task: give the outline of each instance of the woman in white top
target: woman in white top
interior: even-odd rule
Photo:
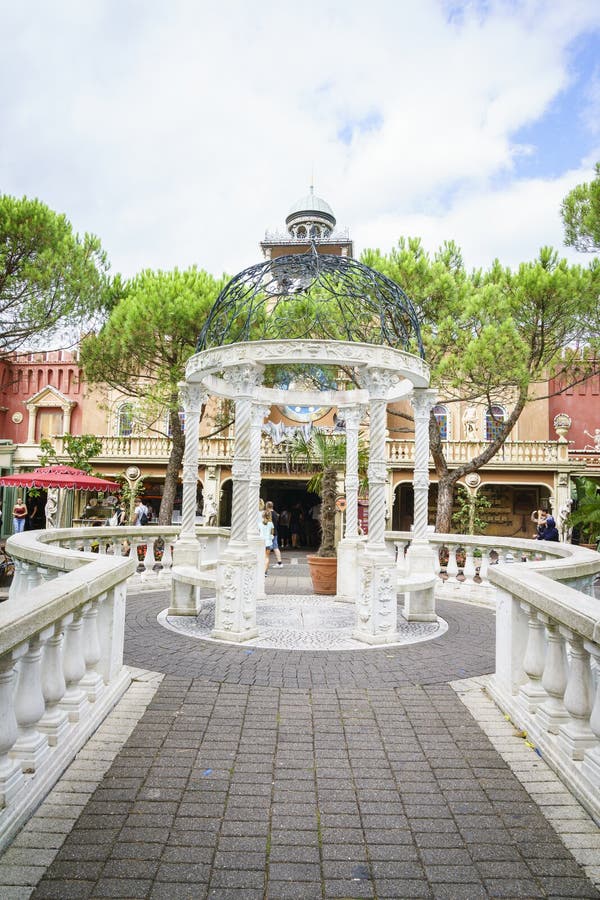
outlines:
[[[274,527],[270,510],[263,510],[260,527],[265,546],[265,576],[269,566],[270,552],[272,548],[274,531]]]

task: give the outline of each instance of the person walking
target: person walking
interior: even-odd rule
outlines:
[[[144,526],[148,524],[149,520],[147,506],[143,503],[142,499],[138,497],[136,500],[136,504],[134,512],[134,520],[133,524],[137,526]]]
[[[276,560],[277,567],[282,567],[283,564],[279,547],[278,537],[279,535],[279,514],[274,509],[272,501],[267,501],[265,505],[265,510],[270,512],[273,524],[273,532],[272,547]]]

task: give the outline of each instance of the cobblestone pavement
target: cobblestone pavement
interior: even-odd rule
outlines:
[[[450,630],[442,638],[410,647],[355,652],[303,653],[224,647],[178,636],[158,626],[155,615],[168,604],[165,593],[129,597],[126,662],[166,674],[130,737],[94,791],[33,894],[34,898],[218,898],[222,900],[320,900],[358,898],[600,897],[554,829],[447,682],[493,671],[494,620],[492,612],[458,603],[439,605]],[[272,575],[274,588],[280,594],[284,572]],[[2,898],[30,895],[6,892]],[[300,566],[295,580],[304,580]]]

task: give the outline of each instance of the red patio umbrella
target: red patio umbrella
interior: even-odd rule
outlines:
[[[67,466],[56,465],[39,468],[32,471],[19,473],[0,478],[0,486],[9,486],[29,488],[33,487],[42,489],[59,488],[110,492],[120,490],[121,484],[91,475],[81,470]]]

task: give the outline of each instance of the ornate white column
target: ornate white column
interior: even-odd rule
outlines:
[[[415,430],[415,459],[413,480],[414,498],[413,537],[407,556],[408,572],[413,573],[432,573],[434,569],[434,555],[427,538],[429,479],[429,433],[430,413],[436,402],[437,392],[431,389],[414,388],[410,398],[414,412]]]
[[[257,636],[256,617],[256,553],[248,541],[249,508],[251,499],[252,458],[251,453],[252,407],[264,370],[260,365],[243,364],[226,370],[223,378],[232,386],[235,397],[235,433],[234,456],[232,466],[232,516],[230,542],[218,560],[216,584],[215,625],[213,638],[234,642],[245,641]],[[257,520],[257,508],[253,512]]]
[[[360,556],[360,578],[356,606],[357,616],[354,638],[368,643],[391,643],[398,640],[397,623],[397,577],[394,559],[387,552],[385,544],[386,494],[387,467],[386,454],[387,397],[391,386],[397,382],[396,375],[388,370],[373,368],[361,376],[362,387],[369,391],[369,463],[368,472],[369,494],[369,523],[368,538],[364,551]]]
[[[183,467],[182,521],[179,537],[174,548],[174,564],[198,566],[199,545],[196,536],[195,522],[198,478],[199,436],[199,428],[201,409],[207,398],[201,385],[182,383],[180,387],[180,394],[185,414],[185,443]]]
[[[264,569],[265,551],[264,542],[259,526],[259,506],[261,479],[261,449],[262,427],[263,421],[270,411],[270,407],[259,402],[253,402],[251,407],[250,444],[250,475],[248,509],[248,542],[256,554],[256,596],[261,599],[265,597],[265,584]]]
[[[359,432],[360,424],[366,409],[365,405],[356,405],[341,407],[337,410],[341,418],[345,419],[346,431],[346,450],[345,493],[346,504],[345,519],[345,534],[337,549],[338,562],[337,573],[337,601],[355,602],[358,589],[358,576],[357,545],[359,541],[358,528],[358,504],[359,482],[358,466]]]

